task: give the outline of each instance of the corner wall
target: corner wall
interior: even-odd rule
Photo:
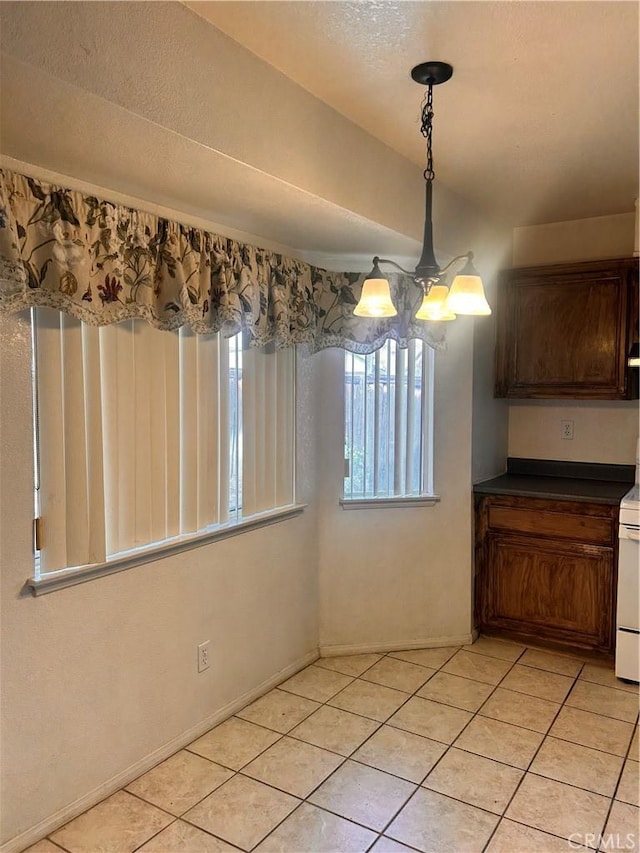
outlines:
[[[474,334],[472,419],[472,482],[477,483],[503,473],[506,469],[509,410],[508,401],[494,396],[495,309],[491,317],[481,318],[475,323]],[[485,290],[488,302],[495,308],[497,292],[497,276],[485,280]],[[496,266],[501,269],[508,266],[506,245],[501,252],[497,252]]]
[[[623,464],[634,464],[638,431],[638,401],[567,401],[523,400],[510,401],[508,451],[510,456],[518,457]],[[522,266],[632,256],[634,249],[635,218],[633,212],[618,215],[514,229],[513,266]],[[561,420],[574,420],[574,440],[561,440]]]
[[[367,650],[428,645],[437,642],[469,642],[471,638],[471,519],[470,474],[471,465],[470,406],[472,387],[472,325],[462,322],[449,339],[448,351],[435,354],[435,489],[442,499],[434,506],[352,510],[343,510],[338,503],[342,491],[344,467],[344,352],[332,349],[319,355],[321,396],[318,402],[319,449],[321,464],[319,521],[320,653],[354,653]]]
[[[332,350],[319,354],[319,396],[317,404],[319,447],[319,569],[320,647],[322,654],[353,653],[370,649],[470,642],[473,628],[472,603],[472,544],[473,538],[472,481],[501,473],[506,464],[507,406],[493,399],[493,332],[491,318],[460,317],[447,327],[447,349],[435,354],[434,488],[441,501],[434,506],[343,510],[338,502],[343,486],[344,460],[344,359],[342,351]],[[511,246],[505,232],[477,223],[475,230],[455,234],[461,252],[472,246],[490,300],[494,297],[497,274]]]

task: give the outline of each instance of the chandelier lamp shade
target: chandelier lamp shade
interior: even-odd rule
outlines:
[[[376,256],[373,260],[373,268],[364,281],[360,299],[354,311],[355,316],[375,318],[395,316],[397,312],[391,299],[389,283],[379,265],[389,265],[412,277],[423,293],[423,301],[416,314],[416,319],[440,322],[453,320],[460,314],[481,316],[491,314],[491,309],[486,299],[481,278],[473,264],[473,253],[469,251],[452,259],[445,267],[440,268],[436,260],[433,245],[432,202],[434,171],[432,145],[433,117],[433,87],[450,79],[454,71],[450,64],[438,61],[428,61],[415,66],[410,73],[414,81],[427,87],[421,115],[421,132],[427,141],[426,164],[424,175],[426,187],[424,235],[421,255],[414,272],[405,269],[394,261]],[[455,277],[450,288],[446,285],[446,275],[462,261],[467,261]]]
[[[448,302],[449,290],[447,286],[442,284],[433,284],[424,298],[422,304],[415,315],[417,319],[431,321],[448,321],[456,319],[456,315],[453,310],[449,307]]]
[[[397,312],[391,299],[389,283],[379,268],[379,257],[374,257],[372,270],[364,280],[360,299],[353,312],[356,316],[369,317],[388,317],[395,316]]]

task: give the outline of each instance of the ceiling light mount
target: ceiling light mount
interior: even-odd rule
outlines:
[[[414,81],[422,85],[437,85],[445,82],[449,80],[453,73],[453,67],[448,63],[437,61],[431,61],[416,65],[411,71],[411,76]]]
[[[414,272],[410,273],[391,260],[375,257],[372,271],[365,278],[360,299],[354,311],[355,316],[372,317],[393,316],[396,312],[390,297],[389,283],[382,273],[379,264],[389,264],[412,277],[423,293],[423,302],[416,315],[417,319],[452,320],[458,314],[486,315],[492,312],[485,298],[481,279],[472,264],[473,252],[468,252],[455,258],[443,268],[439,267],[435,257],[433,241],[432,206],[432,186],[435,175],[432,146],[433,120],[433,87],[449,80],[454,72],[450,64],[439,61],[428,61],[415,66],[411,72],[412,79],[427,88],[422,106],[420,130],[426,141],[426,164],[423,174],[426,186],[424,234],[421,256]],[[463,270],[455,277],[450,292],[446,287],[445,276],[452,266],[462,260],[468,261]],[[428,301],[429,293],[437,285],[437,291]]]

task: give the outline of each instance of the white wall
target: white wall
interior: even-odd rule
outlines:
[[[510,401],[508,449],[509,456],[518,457],[623,464],[634,464],[638,424],[638,401],[522,401]],[[513,263],[515,267],[617,257],[630,257],[634,251],[635,217],[632,212],[618,215],[514,229],[513,248]],[[561,420],[574,420],[574,440],[561,440]],[[630,206],[633,202],[633,191],[630,195]]]

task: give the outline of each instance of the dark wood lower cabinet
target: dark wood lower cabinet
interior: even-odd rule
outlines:
[[[617,507],[605,505],[504,496],[483,496],[476,499],[476,565],[475,584],[476,620],[479,631],[605,655],[613,654],[615,631],[616,543]]]

